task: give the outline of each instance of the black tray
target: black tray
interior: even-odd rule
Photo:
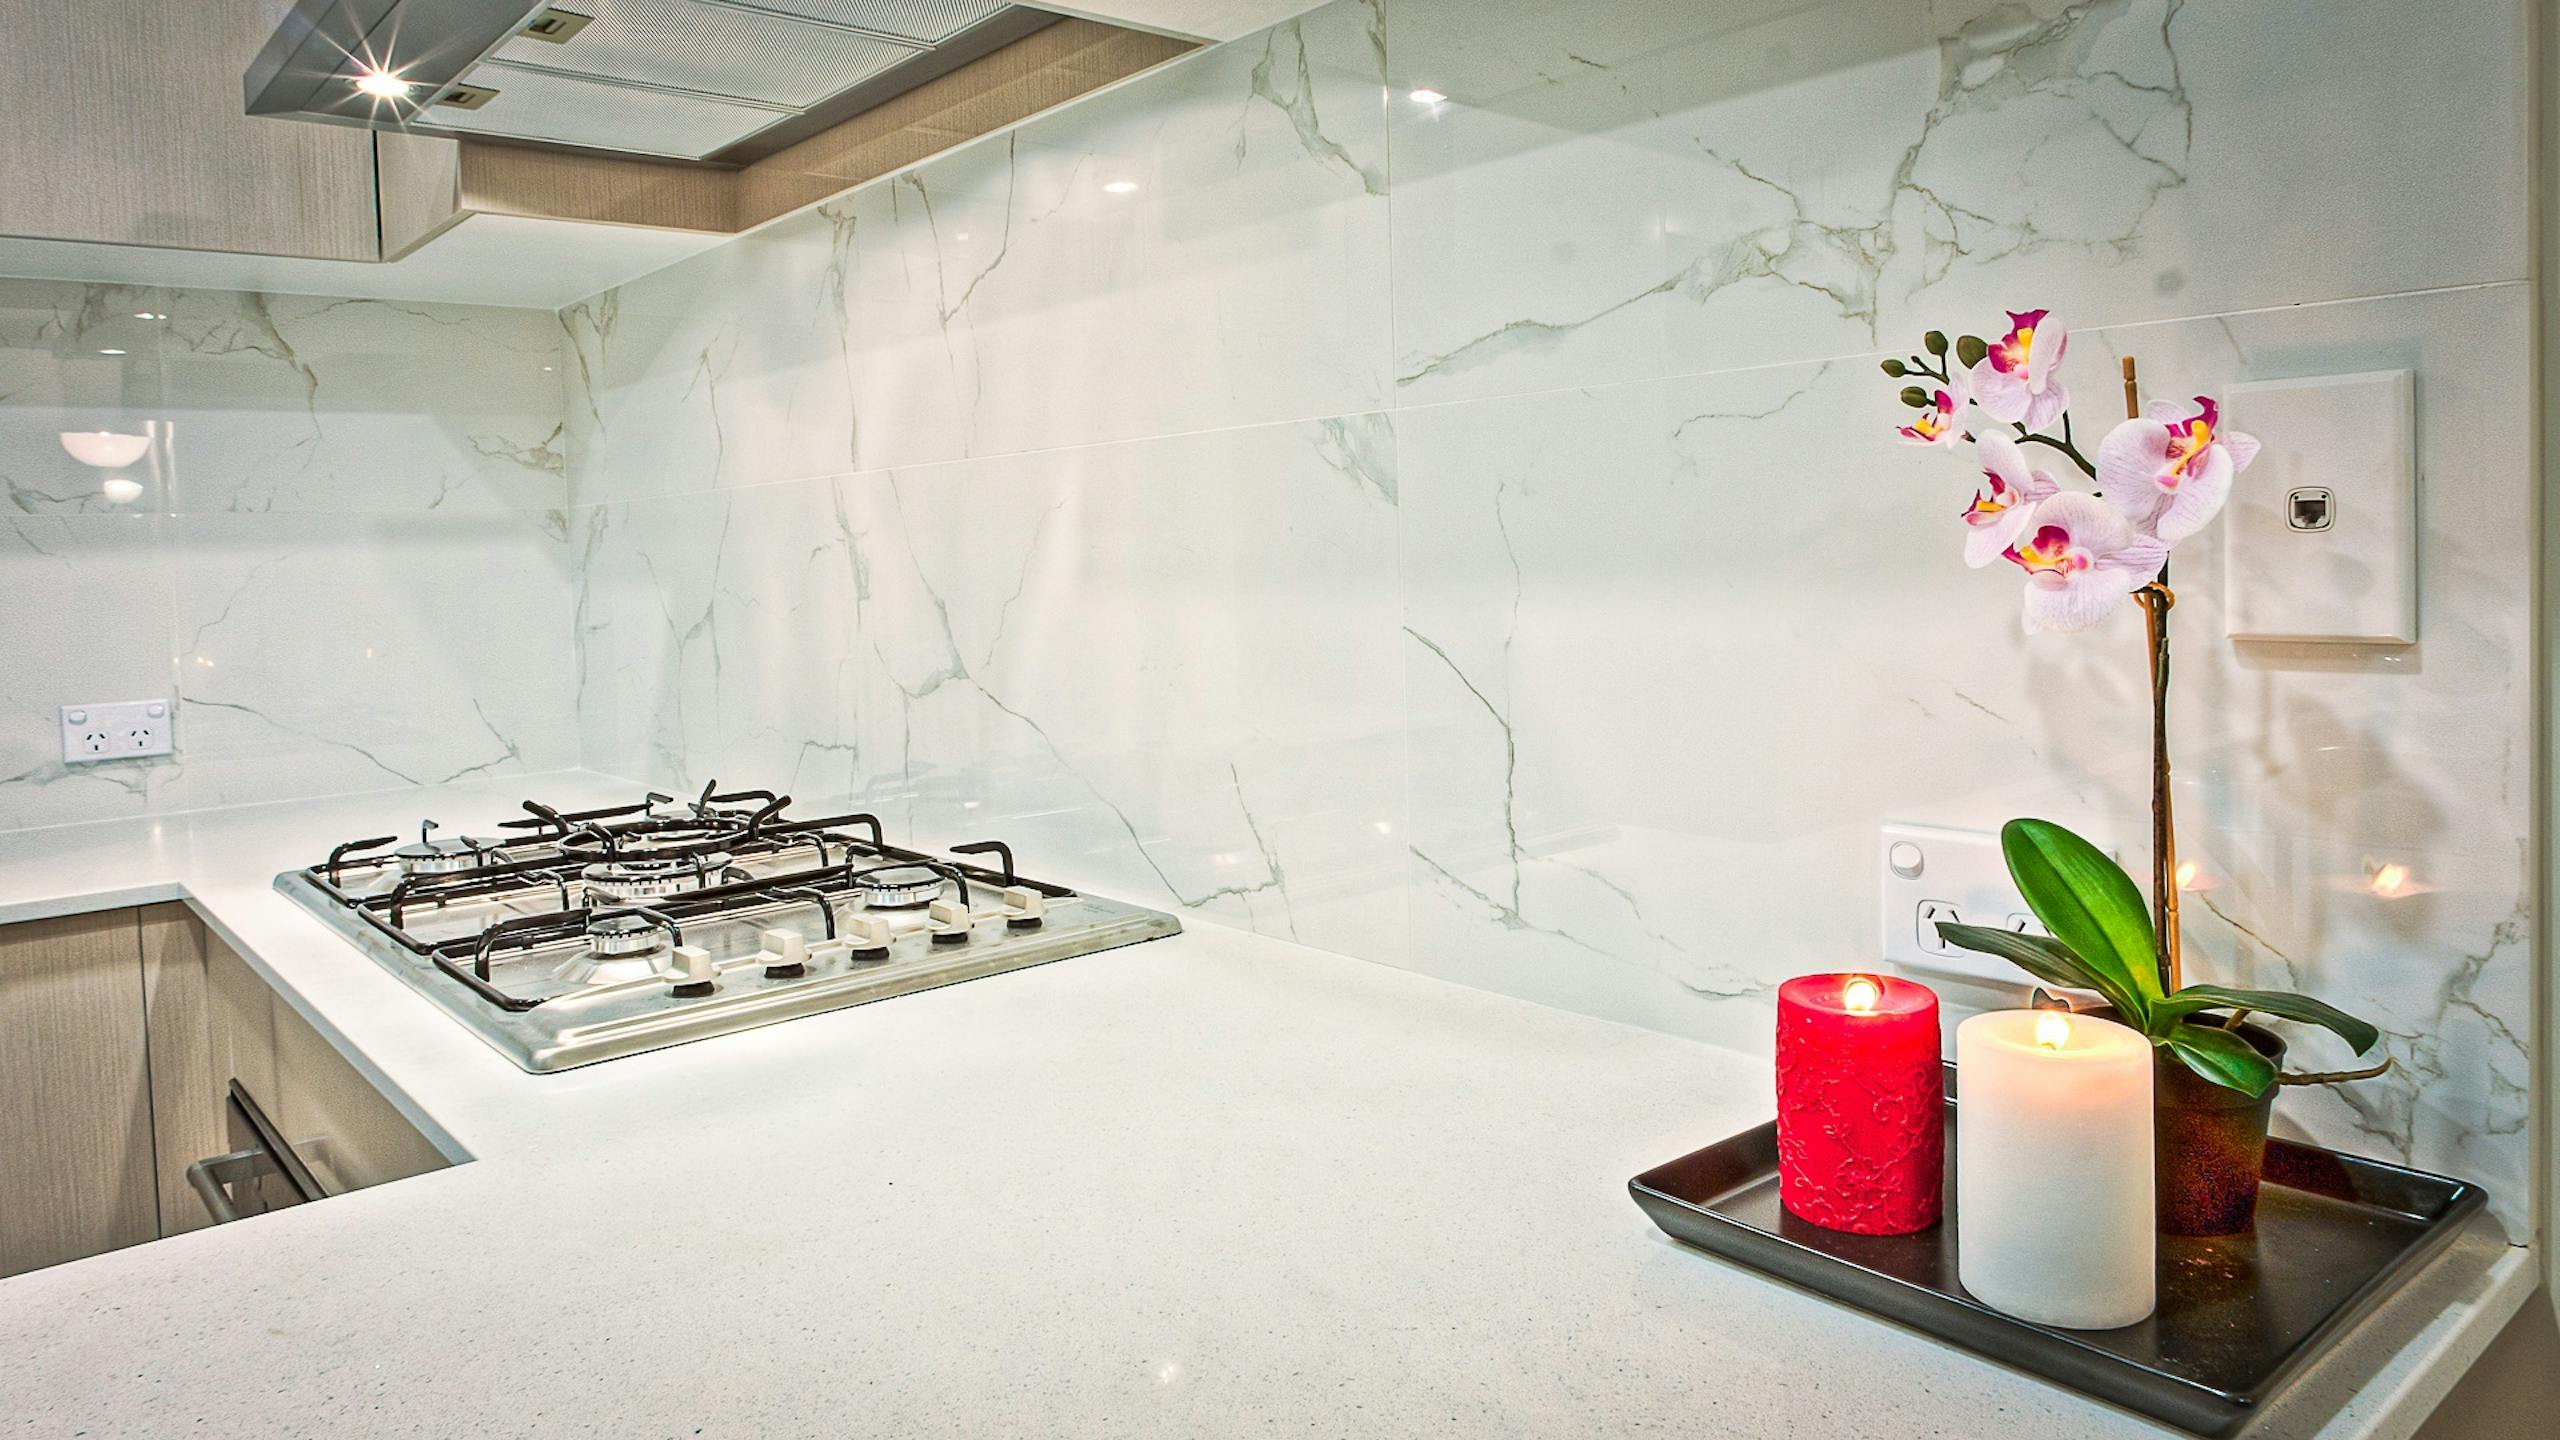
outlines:
[[[2157,1310],[2145,1322],[2113,1331],[2075,1331],[2042,1326],[2001,1314],[1973,1299],[1958,1283],[1955,1216],[1956,1074],[1947,1066],[1945,1219],[1929,1231],[1907,1236],[1863,1236],[1825,1229],[1786,1213],[1778,1202],[1774,1120],[1633,1178],[1629,1192],[1654,1221],[1676,1239],[2071,1388],[2205,1436],[2229,1436],[2352,1323],[2454,1239],[2486,1199],[2475,1184],[2280,1139],[2270,1140],[2255,1235],[2211,1239],[2160,1237]]]

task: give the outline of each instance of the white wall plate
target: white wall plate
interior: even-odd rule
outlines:
[[[2237,477],[2225,513],[2226,627],[2232,639],[2408,644],[2417,641],[2417,500],[2412,373],[2401,370],[2238,384],[2230,389],[2226,425],[2257,438],[2263,447],[2252,466]]]

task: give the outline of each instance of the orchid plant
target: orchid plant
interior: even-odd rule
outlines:
[[[2209,1080],[2256,1095],[2280,1077],[2230,1033],[2208,1036],[2197,1015],[2207,1004],[2229,1007],[2217,1028],[2234,1027],[2252,1010],[2325,1024],[2363,1051],[2378,1039],[2372,1027],[2305,997],[2204,986],[2180,988],[2177,868],[2166,735],[2171,551],[2213,522],[2260,446],[2254,438],[2224,427],[2214,398],[2138,405],[2134,362],[2122,363],[2128,417],[2105,432],[2093,461],[2076,443],[2070,394],[2061,377],[2070,332],[2048,309],[2007,312],[2008,329],[1993,340],[1928,331],[1920,354],[1882,362],[1887,377],[1934,382],[1903,387],[1899,398],[1916,413],[1897,431],[1906,444],[1948,451],[1970,446],[1982,480],[1963,516],[1966,564],[1978,569],[2006,560],[2025,577],[2023,620],[2028,631],[2088,631],[2132,600],[2144,610],[2153,705],[2154,833],[2151,916],[2142,916],[2139,889],[2093,846],[2043,821],[2014,821],[2003,839],[2014,876],[2055,940],[1957,925],[1939,927],[1947,942],[2011,959],[2042,979],[2096,989],[2155,1041]],[[2073,488],[2033,462],[2030,446],[2066,461],[2092,489]],[[2284,1079],[2298,1083],[2356,1078],[2381,1072],[2376,1070]]]

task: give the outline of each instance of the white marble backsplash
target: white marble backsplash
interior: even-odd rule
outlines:
[[[0,675],[0,828],[16,828],[567,767],[577,762],[562,348],[556,321],[542,312],[0,279],[0,588],[14,631]],[[54,709],[63,703],[174,696],[178,754],[168,760],[62,765]],[[65,430],[146,435],[151,448],[123,470],[94,470],[65,450]]]
[[[0,584],[30,637],[0,676],[0,828],[581,764],[659,787],[766,783],[933,845],[1001,836],[1036,874],[1571,1008],[1762,1049],[1779,978],[1878,960],[1876,827],[1891,819],[1986,829],[2027,811],[2082,825],[2145,869],[2148,751],[2136,621],[2077,637],[2022,635],[2014,581],[1958,562],[1966,466],[1899,447],[1879,354],[2040,305],[2067,319],[2084,410],[2108,410],[2116,358],[2135,353],[2157,394],[2390,367],[2415,371],[2422,483],[2421,642],[2409,648],[2236,645],[2222,638],[2219,533],[2179,555],[2176,752],[2195,973],[2314,990],[2380,1022],[2400,1069],[2382,1081],[2288,1096],[2284,1123],[2324,1140],[2483,1180],[2512,1228],[2525,1214],[2529,1074],[2531,421],[2522,8],[2510,0],[2286,6],[2247,0],[1344,0],[1188,59],[551,315],[0,281]],[[53,703],[178,692],[183,761],[70,772],[53,761]],[[62,452],[60,430],[162,426],[126,500]],[[2415,881],[2389,897],[2364,883],[2385,862]]]
[[[2218,536],[2181,554],[2176,741],[2196,974],[2314,989],[2382,1023],[2400,1070],[2379,1082],[2288,1097],[2286,1122],[2324,1139],[2484,1180],[2512,1223],[2524,1213],[2529,956],[2529,418],[2521,9],[2511,4],[2270,6],[2242,0],[1339,1],[570,310],[582,741],[590,764],[671,785],[746,778],[865,808],[928,843],[1004,835],[1032,865],[1082,884],[1573,1008],[1759,1049],[1779,978],[1877,961],[1876,827],[1891,819],[1985,828],[2030,811],[2081,824],[2145,865],[2148,752],[2137,621],[2078,638],[2020,634],[2015,583],[1957,561],[1965,467],[1894,445],[1895,404],[1874,360],[1932,325],[1987,330],[2003,305],[2056,307],[2078,330],[2071,369],[2101,411],[2121,352],[2163,387],[2401,367],[2416,370],[2425,499],[2421,644],[2400,650],[2232,644],[2221,637]],[[2395,899],[2363,884],[2386,861],[2419,878]],[[1956,1004],[2001,1003],[1995,989],[1949,984]]]

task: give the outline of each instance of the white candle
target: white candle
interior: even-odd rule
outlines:
[[[2040,1324],[2079,1329],[2112,1329],[2145,1319],[2156,1306],[2151,1045],[2141,1034],[2114,1022],[2061,1011],[2005,1011],[1969,1017],[1958,1028],[1957,1234],[1959,1279],[1975,1298],[1996,1309]]]

